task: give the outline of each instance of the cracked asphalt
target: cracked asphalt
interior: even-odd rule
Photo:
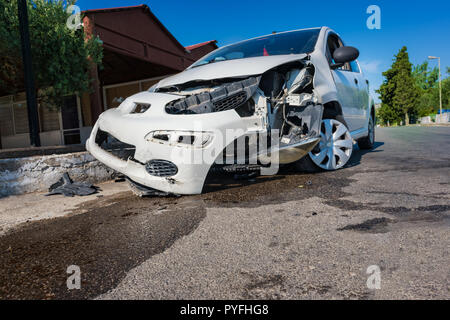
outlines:
[[[26,202],[26,208],[19,208],[17,202],[25,203],[21,197],[0,199],[0,222],[4,220],[6,231],[0,234],[0,299],[415,299],[450,299],[450,127],[403,127],[399,128],[378,128],[376,149],[362,152],[355,147],[351,162],[344,170],[311,174],[298,173],[287,168],[274,177],[259,177],[253,181],[238,181],[221,176],[210,179],[203,195],[174,198],[137,198],[127,191],[125,184],[116,184],[112,192],[77,203],[58,213],[47,214],[52,205],[64,200],[57,196],[44,205],[32,205],[39,200]],[[66,284],[68,265],[79,265],[81,272],[81,290],[68,290]],[[367,268],[373,265],[380,267],[381,287],[375,290],[367,287]],[[11,224],[15,210],[21,214],[20,224]],[[29,212],[41,217],[21,223]]]

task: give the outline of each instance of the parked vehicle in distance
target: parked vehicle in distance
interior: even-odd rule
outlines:
[[[355,48],[346,46],[337,33],[326,27],[322,27],[278,33],[243,41],[217,49],[199,60],[183,72],[164,79],[148,90],[129,97],[118,108],[106,110],[98,120],[87,143],[87,149],[100,161],[128,177],[133,187],[141,193],[154,190],[177,194],[201,194],[206,177],[212,168],[229,171],[242,171],[263,170],[274,165],[293,163],[301,170],[312,171],[316,169],[333,170],[342,168],[350,159],[355,139],[360,148],[372,148],[375,137],[375,107],[369,92],[368,84],[356,60],[360,52]]]

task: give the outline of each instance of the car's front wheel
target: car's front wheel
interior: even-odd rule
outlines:
[[[296,166],[299,170],[309,172],[317,171],[318,168],[330,171],[342,168],[349,160],[351,156],[353,148],[353,140],[346,125],[335,119],[323,119],[321,126],[321,140],[317,146],[305,157],[297,162]]]

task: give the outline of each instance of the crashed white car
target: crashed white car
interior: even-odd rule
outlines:
[[[326,27],[278,33],[243,41],[220,48],[207,55],[182,72],[164,79],[148,90],[129,97],[117,108],[108,110],[101,114],[87,142],[87,148],[98,160],[126,176],[136,190],[174,194],[201,194],[207,174],[212,171],[239,172],[257,171],[263,174],[275,174],[280,165],[292,163],[301,170],[311,171],[315,168],[334,170],[341,168],[349,161],[353,147],[353,141],[357,141],[360,148],[371,148],[374,143],[374,103],[370,96],[368,84],[356,60],[359,54],[357,49],[345,46],[338,34]]]

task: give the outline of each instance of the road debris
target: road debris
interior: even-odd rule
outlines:
[[[149,187],[147,187],[132,180],[126,177],[126,179],[129,184],[131,189],[134,194],[140,197],[167,197],[174,196],[179,197],[179,195],[177,195],[170,193],[162,191],[157,190]]]
[[[81,182],[73,182],[67,172],[62,175],[59,181],[50,186],[49,191],[45,196],[55,195],[57,194],[61,194],[68,197],[72,197],[76,195],[81,196],[85,196],[97,193],[99,188],[89,183]]]
[[[234,173],[233,179],[236,180],[249,180],[251,182],[256,180],[252,178],[258,177],[257,176],[260,174],[257,172],[249,172],[251,173],[235,174]]]

